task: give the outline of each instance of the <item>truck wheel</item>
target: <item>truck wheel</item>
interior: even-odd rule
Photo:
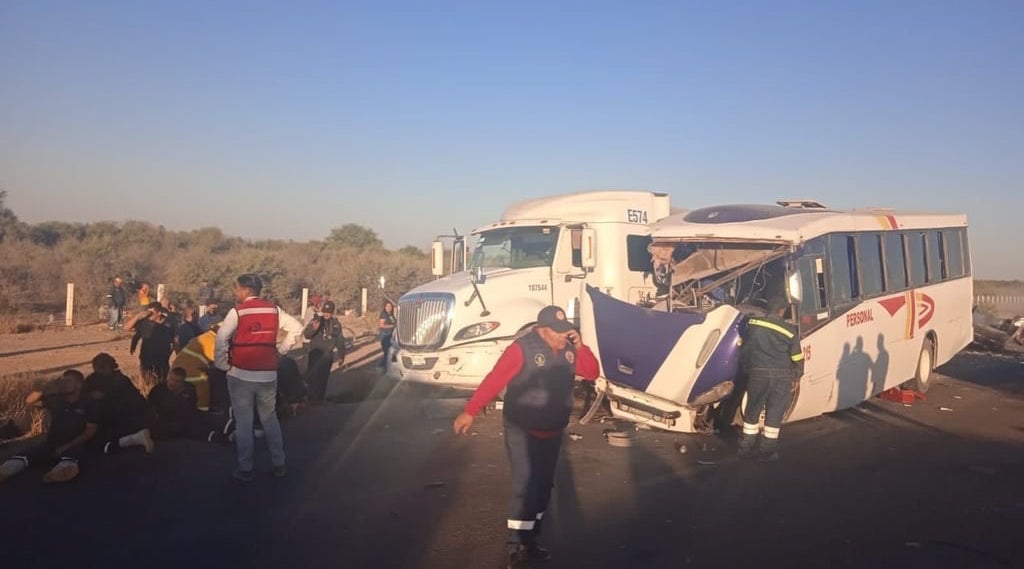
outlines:
[[[925,339],[923,343],[914,378],[905,385],[916,390],[922,394],[927,392],[932,382],[932,378],[934,367],[934,347],[931,339]]]

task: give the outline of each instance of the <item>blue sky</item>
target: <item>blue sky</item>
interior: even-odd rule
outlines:
[[[517,199],[590,189],[632,188],[669,192],[676,206],[690,208],[726,202],[770,202],[783,197],[813,197],[833,207],[875,206],[965,212],[971,217],[976,276],[984,278],[1024,278],[1024,248],[1018,245],[1024,202],[1024,3],[1015,1],[761,2],[322,2],[57,2],[8,0],[0,4],[0,187],[9,191],[9,206],[26,222],[143,219],[181,229],[214,225],[241,237],[321,238],[345,222],[371,226],[390,247],[427,245],[434,234],[483,225]]]

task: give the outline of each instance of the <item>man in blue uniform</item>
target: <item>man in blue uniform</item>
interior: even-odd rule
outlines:
[[[789,306],[786,298],[774,297],[767,302],[767,313],[765,317],[751,317],[747,322],[747,328],[741,349],[741,365],[747,377],[747,403],[743,413],[744,420],[743,433],[739,446],[739,455],[745,458],[754,456],[759,430],[759,423],[762,410],[765,415],[765,425],[760,447],[761,460],[774,461],[779,460],[778,441],[781,424],[803,373],[804,358],[797,329],[783,318]]]

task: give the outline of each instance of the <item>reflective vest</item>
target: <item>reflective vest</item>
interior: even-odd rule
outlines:
[[[535,330],[515,341],[522,349],[523,361],[522,367],[507,385],[503,412],[504,418],[515,425],[528,430],[557,431],[567,426],[573,405],[573,393],[575,378],[575,348],[569,343],[564,350],[554,352]]]
[[[233,335],[229,357],[230,364],[240,369],[251,371],[271,371],[277,369],[278,353],[276,346],[279,327],[279,313],[276,305],[266,300],[254,297],[246,300],[235,307],[238,315],[238,325]]]

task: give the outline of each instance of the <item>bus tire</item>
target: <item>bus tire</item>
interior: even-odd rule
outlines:
[[[926,338],[923,343],[921,351],[913,379],[906,384],[922,394],[927,392],[932,383],[932,378],[934,370],[934,346],[933,342],[930,338]]]

